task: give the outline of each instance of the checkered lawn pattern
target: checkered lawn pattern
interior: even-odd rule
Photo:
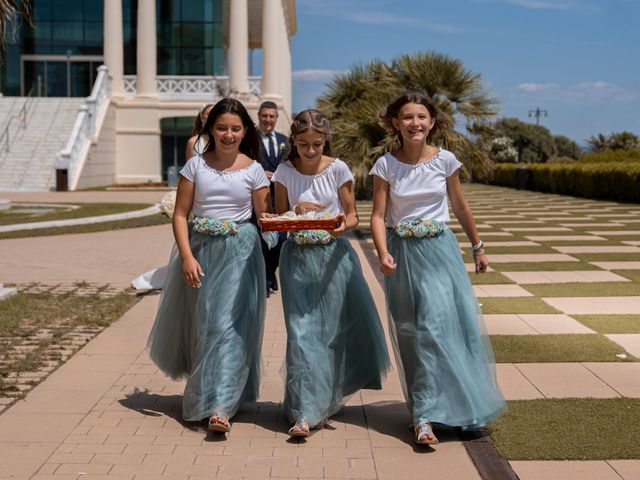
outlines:
[[[564,314],[576,326],[599,326],[590,335],[618,334],[639,335],[636,318],[640,318],[640,205],[583,199],[472,184],[464,186],[466,198],[472,209],[491,264],[491,271],[484,275],[469,274],[485,314],[490,333],[497,334],[492,329],[493,316],[509,314]],[[464,260],[471,271],[473,262],[468,241],[461,226],[452,214],[451,228],[458,237]],[[360,228],[367,232],[372,206],[371,202],[359,202]],[[640,338],[627,337],[634,352],[624,352],[640,356]],[[573,304],[582,304],[587,311],[575,313]],[[608,308],[599,299],[610,297],[612,305]],[[567,325],[566,334],[572,334],[571,327]],[[594,303],[591,310],[586,306]]]

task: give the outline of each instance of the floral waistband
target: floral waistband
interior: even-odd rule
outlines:
[[[325,245],[330,243],[335,239],[328,231],[324,230],[301,230],[299,231],[295,231],[290,233],[290,237],[296,244],[301,245]]]
[[[434,237],[439,235],[447,229],[447,224],[438,220],[433,220],[413,218],[401,220],[392,230],[396,233],[395,234],[403,238],[412,237],[419,238],[430,237]]]
[[[212,236],[229,236],[237,234],[241,225],[248,222],[237,222],[230,220],[222,220],[206,217],[200,217],[196,216],[191,223],[193,231],[196,232]]]

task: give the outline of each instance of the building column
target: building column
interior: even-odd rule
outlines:
[[[136,97],[157,97],[156,82],[157,67],[156,65],[157,51],[156,0],[138,0],[137,25],[137,54],[136,77]]]
[[[280,76],[280,94],[282,97],[284,108],[289,112],[291,112],[292,105],[291,101],[292,95],[292,84],[291,71],[292,67],[291,60],[291,50],[287,24],[283,13],[280,22],[281,23],[280,32],[280,44],[279,42],[280,58],[279,70]]]
[[[280,41],[279,40],[280,21],[279,20],[282,16],[282,5],[281,0],[263,0],[262,33],[262,63],[261,96],[265,99],[275,99],[280,97],[281,93],[279,86]]]
[[[248,71],[248,4],[247,0],[232,0],[230,4],[229,45],[229,84],[232,94],[237,95],[247,94],[249,92]]]
[[[104,63],[108,70],[111,80],[112,96],[122,97],[124,95],[123,72],[123,25],[122,0],[104,0],[103,43]]]

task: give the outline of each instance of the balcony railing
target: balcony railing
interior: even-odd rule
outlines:
[[[228,76],[169,76],[161,75],[156,77],[156,88],[159,99],[169,101],[179,101],[183,100],[192,101],[214,101],[234,93],[230,91]],[[136,93],[136,75],[124,75],[124,84],[125,98],[133,98]],[[253,76],[249,78],[249,93],[256,98],[260,96],[261,86],[261,77],[257,76]]]
[[[98,67],[98,73],[91,94],[80,108],[69,139],[65,147],[58,155],[56,165],[57,170],[66,170],[68,174],[68,190],[75,190],[92,141],[99,130],[99,124],[103,120],[110,101],[111,91],[111,84],[106,65]]]

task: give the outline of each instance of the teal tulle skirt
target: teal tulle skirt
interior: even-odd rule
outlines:
[[[280,260],[281,289],[287,333],[286,372],[284,411],[291,422],[305,417],[312,426],[339,411],[348,396],[361,389],[380,389],[382,376],[389,366],[388,354],[380,321],[372,296],[364,279],[357,255],[346,239],[340,238],[326,245],[299,245],[290,239],[283,244]]]
[[[484,426],[506,410],[506,404],[497,384],[492,348],[484,326],[478,303],[466,272],[455,235],[448,229],[436,237],[403,238],[390,231],[387,237],[389,250],[398,265],[396,271],[385,279],[391,333],[403,390],[414,424],[425,421],[470,428]]]
[[[192,232],[190,236],[190,246],[205,275],[199,289],[188,286],[182,279],[182,260],[178,255],[170,262],[157,315],[147,345],[150,357],[163,372],[175,379],[186,378],[182,415],[185,420],[195,421],[210,417],[213,410],[233,416],[243,401],[253,401],[257,399],[259,388],[260,356],[264,325],[266,294],[264,262],[257,231],[253,224],[241,224],[238,234],[229,236],[213,236]]]

